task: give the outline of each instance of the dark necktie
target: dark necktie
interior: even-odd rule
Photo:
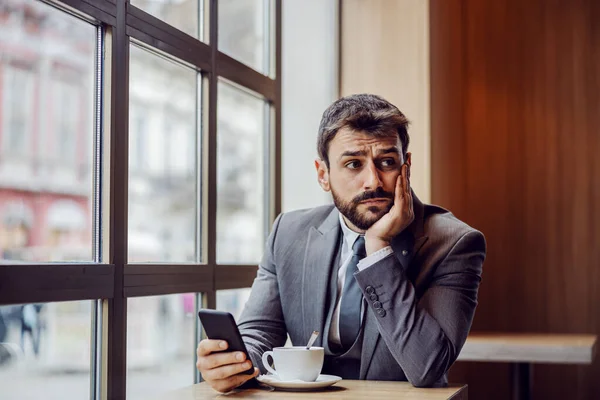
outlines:
[[[360,260],[366,256],[365,245],[365,241],[363,236],[359,236],[353,246],[353,254],[346,270],[345,279],[340,308],[339,319],[339,329],[341,345],[346,350],[350,349],[359,333],[361,320],[360,317],[361,312],[362,292],[353,274],[358,271],[358,264]]]

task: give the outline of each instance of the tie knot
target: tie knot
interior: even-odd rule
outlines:
[[[364,236],[359,236],[356,240],[353,246],[353,253],[363,259],[366,255],[365,242]]]

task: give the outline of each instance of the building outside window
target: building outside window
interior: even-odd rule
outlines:
[[[3,65],[3,84],[4,90],[3,97],[4,123],[2,128],[4,132],[2,142],[3,152],[6,156],[11,157],[25,156],[30,150],[30,141],[32,124],[27,111],[33,108],[33,92],[35,81],[35,76],[33,72],[26,67],[20,66],[16,66],[8,63]]]

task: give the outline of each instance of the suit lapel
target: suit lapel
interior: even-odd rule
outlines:
[[[415,215],[413,223],[403,232],[392,240],[391,245],[395,256],[406,271],[409,267],[414,257],[428,239],[424,234],[424,206],[413,192],[413,208]],[[377,318],[373,312],[367,308],[365,321],[363,342],[361,354],[361,363],[359,379],[365,379],[374,354],[380,341],[380,335],[377,322]]]
[[[334,208],[321,225],[317,228],[312,227],[309,232],[305,253],[302,280],[302,308],[304,328],[304,336],[308,339],[313,330],[317,330],[321,333],[315,345],[322,345],[323,338],[328,336],[324,332],[326,309],[326,298],[335,256],[338,249],[340,229],[338,211]]]

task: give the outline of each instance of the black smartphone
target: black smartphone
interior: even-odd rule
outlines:
[[[228,344],[228,349],[225,351],[239,351],[246,354],[246,359],[252,363],[248,352],[244,343],[234,318],[230,313],[208,309],[200,309],[198,315],[206,335],[209,339],[220,340],[225,340]],[[253,374],[254,370],[253,365],[247,370],[241,373],[245,374]]]

